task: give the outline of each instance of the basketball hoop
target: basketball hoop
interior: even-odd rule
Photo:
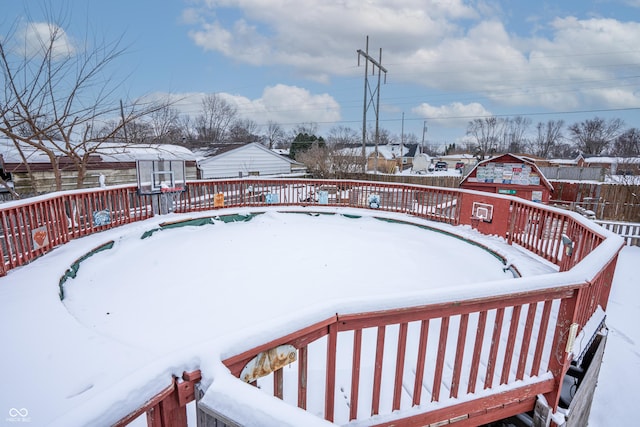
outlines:
[[[173,213],[174,206],[179,197],[179,194],[186,191],[186,172],[184,160],[168,160],[157,159],[153,160],[136,160],[136,166],[138,189],[138,194],[151,196],[151,201],[154,213],[161,214]]]
[[[160,190],[161,193],[179,193],[184,191],[183,188],[177,187],[162,187]]]
[[[185,162],[182,160],[136,160],[136,166],[138,189],[139,194],[144,195],[152,195],[156,194],[181,192],[186,190],[186,175]]]

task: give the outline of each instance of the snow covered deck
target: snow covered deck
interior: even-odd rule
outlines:
[[[426,411],[434,412],[492,394],[512,403],[514,389],[545,393],[554,387],[558,368],[551,355],[565,325],[556,321],[569,311],[578,312],[583,326],[594,310],[574,310],[581,307],[576,289],[585,279],[610,274],[602,259],[613,259],[619,247],[615,239],[580,244],[575,247],[580,259],[587,258],[580,268],[558,273],[557,246],[548,232],[534,230],[537,237],[512,232],[508,239],[483,235],[469,226],[440,225],[412,216],[411,222],[478,241],[511,263],[526,277],[514,280],[499,259],[462,241],[411,225],[386,223],[370,218],[295,215],[270,212],[243,224],[224,223],[159,232],[144,240],[139,237],[163,222],[195,217],[193,213],[148,219],[69,242],[23,268],[13,268],[0,282],[2,337],[13,344],[2,376],[16,387],[2,391],[2,401],[16,408],[28,408],[30,420],[52,425],[109,425],[138,408],[166,386],[168,377],[199,368],[203,373],[202,390],[209,389],[203,401],[231,415],[273,417],[273,423],[316,416],[356,425],[375,412],[380,423]],[[300,405],[300,395],[299,372],[317,387],[304,389],[306,412],[269,398],[250,415],[243,400],[252,388],[234,381],[226,366],[235,374],[253,356],[277,343],[296,341],[302,371],[291,365],[268,381],[284,399]],[[65,281],[65,300],[60,303],[57,283],[68,267],[92,249],[113,240],[113,248],[83,260],[76,278]],[[368,211],[316,206],[297,210],[347,213],[351,216],[369,216]],[[374,215],[404,222],[408,216],[378,209]],[[518,248],[526,246],[546,249],[535,258]],[[430,255],[453,255],[451,265],[441,258],[429,266]],[[353,367],[357,365],[361,380],[354,390]],[[327,233],[317,226],[325,221],[335,222]],[[230,208],[229,213],[256,212],[251,208]],[[369,225],[393,228],[371,233]],[[323,250],[321,256],[308,253],[309,246]],[[223,209],[197,216],[223,215]],[[354,235],[351,242],[341,243],[342,237]],[[276,225],[282,218],[293,227]],[[535,229],[525,220],[521,229]],[[455,207],[464,212],[464,199]],[[350,248],[346,257],[336,254]],[[348,290],[343,283],[356,285]]]

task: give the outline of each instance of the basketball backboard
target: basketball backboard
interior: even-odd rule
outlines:
[[[139,194],[144,195],[158,194],[168,192],[181,192],[185,190],[186,186],[186,181],[185,162],[182,160],[137,160],[136,165],[138,190]]]
[[[492,222],[493,212],[493,205],[484,203],[477,202],[473,202],[472,213],[472,217],[476,219],[482,220],[484,222]]]

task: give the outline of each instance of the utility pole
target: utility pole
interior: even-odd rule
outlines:
[[[125,144],[128,144],[129,142],[127,133],[127,129],[123,106],[123,103],[121,99],[120,101],[120,110],[123,127],[124,134]]]
[[[404,112],[402,112],[402,117],[401,134],[400,153],[400,171],[402,174],[403,168],[403,158],[404,138]]]
[[[360,64],[360,57],[365,57],[364,99],[363,112],[362,146],[363,166],[366,172],[366,135],[367,113],[369,107],[372,107],[375,113],[376,124],[375,133],[375,153],[374,166],[376,174],[377,172],[378,146],[379,136],[379,106],[380,90],[381,72],[385,72],[385,78],[384,82],[386,83],[386,68],[381,65],[382,49],[379,50],[379,59],[377,60],[370,56],[368,52],[369,39],[367,35],[366,40],[366,45],[365,52],[358,48],[358,67]],[[372,75],[375,75],[376,71],[378,76],[375,91],[371,88],[368,77],[368,66],[371,62]]]
[[[425,135],[427,131],[427,123],[425,120],[423,123],[422,144],[421,145],[421,154],[424,153],[424,149]]]

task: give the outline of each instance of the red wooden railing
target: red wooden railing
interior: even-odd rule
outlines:
[[[327,320],[227,359],[223,363],[238,377],[246,364],[259,353],[288,343],[298,349],[298,369],[295,375],[275,374],[260,384],[261,388],[274,391],[274,395],[302,408],[324,413],[325,419],[343,424],[349,421],[387,413],[389,420],[376,422],[371,425],[426,425],[454,419],[463,425],[476,425],[493,421],[533,409],[537,394],[543,394],[554,407],[558,404],[562,380],[572,358],[565,351],[568,327],[574,323],[584,326],[602,295],[602,285],[585,283],[576,285],[500,295],[384,311],[337,315]],[[312,383],[308,370],[310,353],[314,350],[326,354],[326,363],[319,376],[326,378],[326,383]],[[313,388],[325,389],[323,408],[308,403],[306,397]],[[345,401],[337,397],[338,389],[345,386],[348,391],[348,413],[335,414],[336,404]],[[595,280],[603,284],[610,280],[614,265],[612,261]],[[336,366],[350,365],[350,370],[341,384],[336,377]],[[363,353],[363,334],[367,334],[374,350],[368,354]],[[286,381],[293,381],[295,390],[288,396],[283,396],[282,390],[287,390]],[[396,409],[406,411],[401,421],[391,415]],[[406,410],[420,405],[423,409],[408,417]],[[503,385],[498,392],[482,396],[481,392]],[[431,411],[425,411],[431,402],[443,402]],[[363,380],[364,365],[368,365],[368,382]],[[386,394],[387,402],[381,402],[385,389],[393,392]],[[363,383],[374,384],[365,390]],[[387,359],[392,368],[384,368]],[[312,347],[322,338],[322,345]],[[361,408],[363,400],[368,406]],[[382,377],[391,374],[392,378]]]
[[[571,324],[583,327],[598,307],[606,308],[619,245],[600,256],[589,258],[591,276],[569,281],[563,276],[536,286],[535,277],[523,289],[512,288],[497,295],[475,293],[467,298],[455,298],[438,303],[361,313],[341,313],[284,337],[269,337],[266,343],[222,361],[237,377],[246,363],[261,352],[282,344],[292,344],[297,350],[297,374],[292,378],[279,370],[270,376],[274,396],[323,414],[327,420],[344,423],[377,415],[377,425],[421,425],[447,420],[462,425],[476,425],[532,409],[537,395],[543,393],[554,410],[558,403],[563,378],[572,359],[565,349]],[[485,234],[497,235],[532,252],[554,264],[566,275],[606,241],[606,232],[576,215],[511,197],[451,189],[354,181],[240,179],[190,182],[174,203],[174,212],[195,212],[232,207],[299,206],[373,208],[456,225],[468,225]],[[134,186],[123,187],[67,192],[0,206],[1,275],[75,238],[153,216],[153,197],[138,195]],[[170,419],[183,420],[180,414],[191,395],[182,398],[178,406],[169,402],[174,396],[156,399],[141,407],[137,414],[171,407]],[[309,356],[320,350],[326,363],[321,369],[322,383],[314,383],[309,376]],[[339,383],[347,383],[348,405],[340,404],[335,390]],[[322,402],[308,401],[314,390],[324,390]],[[94,214],[107,211],[109,220],[106,224],[96,221]],[[490,218],[478,216],[477,204],[493,213]],[[375,350],[365,355],[363,342]],[[397,410],[402,410],[402,420],[398,420]]]
[[[3,261],[0,265],[0,275],[5,275],[7,271],[27,263],[56,247],[73,239],[114,227],[152,217],[153,213],[150,196],[139,196],[135,187],[124,186],[110,188],[63,192],[0,205],[0,255]],[[108,213],[108,223],[95,221],[94,213]]]
[[[428,219],[454,224],[458,222],[458,201],[462,193],[443,188],[414,186],[372,182],[347,181],[307,180],[300,179],[294,180],[278,180],[239,180],[190,182],[186,191],[180,195],[175,211],[180,212],[204,211],[222,207],[216,200],[216,195],[223,195],[224,207],[279,206],[327,206],[368,208],[370,203],[369,198],[377,195],[379,202],[378,210],[410,213]]]

